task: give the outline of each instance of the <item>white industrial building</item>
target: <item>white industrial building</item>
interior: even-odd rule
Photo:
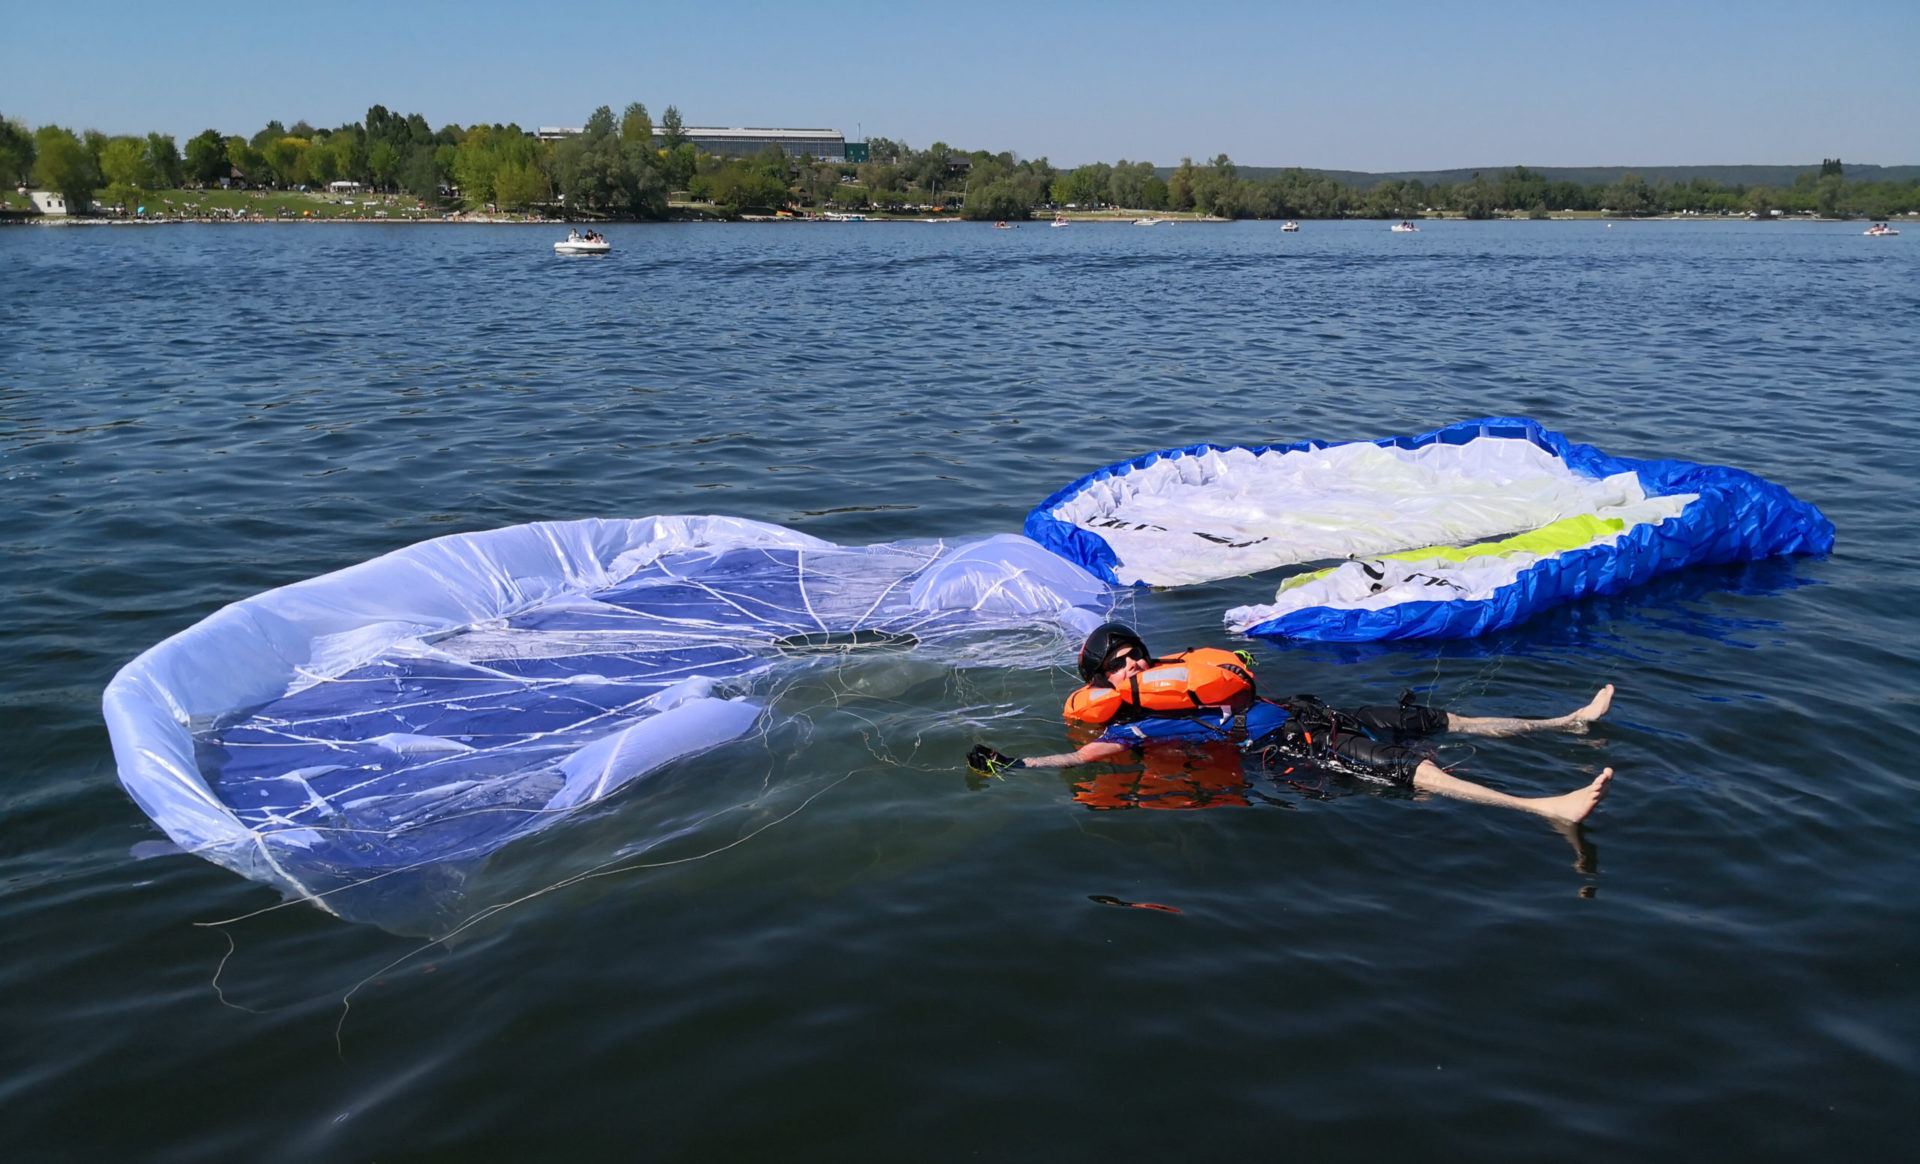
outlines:
[[[843,131],[810,128],[722,127],[689,127],[682,128],[682,135],[703,153],[718,155],[751,155],[760,153],[770,145],[777,145],[789,155],[804,155],[825,161],[838,162],[846,160],[846,143]],[[583,127],[541,126],[535,136],[542,141],[553,141],[580,136],[584,131]],[[662,138],[656,126],[654,144],[661,144]]]

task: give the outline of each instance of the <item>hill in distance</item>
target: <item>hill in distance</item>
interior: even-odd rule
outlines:
[[[1703,179],[1724,185],[1790,187],[1797,175],[1807,172],[1819,174],[1820,162],[1802,166],[1734,165],[1561,167],[1527,167],[1548,181],[1568,181],[1584,186],[1612,184],[1629,171],[1652,183],[1663,179],[1674,184]],[[1238,165],[1238,176],[1254,180],[1270,179],[1287,169],[1298,169],[1362,190],[1389,181],[1456,184],[1471,181],[1476,172],[1493,181],[1513,166],[1459,168],[1433,171],[1373,172],[1316,169],[1312,167],[1271,167]],[[1883,166],[1867,164],[1845,164],[1844,175],[1848,181],[1879,182],[1920,180],[1920,165]],[[1157,172],[1163,177],[1173,172],[1173,167],[1159,167]]]

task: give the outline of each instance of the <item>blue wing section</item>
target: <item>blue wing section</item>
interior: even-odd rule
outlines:
[[[1543,609],[1586,596],[1615,593],[1687,566],[1733,563],[1782,554],[1824,554],[1833,547],[1835,528],[1816,506],[1796,498],[1784,488],[1738,469],[1674,460],[1634,460],[1611,456],[1592,446],[1575,443],[1527,418],[1495,417],[1461,422],[1415,436],[1383,437],[1368,444],[1414,450],[1434,443],[1460,445],[1484,438],[1525,439],[1577,472],[1593,479],[1634,472],[1648,497],[1698,495],[1676,518],[1633,527],[1612,542],[1542,559],[1488,599],[1400,603],[1383,609],[1307,608],[1252,626],[1245,633],[1261,636],[1351,642],[1415,638],[1465,638],[1514,625]],[[1203,444],[1151,453],[1089,473],[1043,501],[1025,520],[1026,536],[1116,585],[1119,556],[1100,534],[1055,517],[1059,508],[1097,482],[1117,479],[1165,460],[1229,450],[1230,446]],[[1253,453],[1309,451],[1333,447],[1324,441],[1243,447]]]

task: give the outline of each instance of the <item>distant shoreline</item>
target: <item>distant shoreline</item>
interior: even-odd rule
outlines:
[[[0,225],[38,226],[53,228],[208,225],[224,227],[274,225],[449,226],[477,225],[562,227],[657,226],[708,224],[751,226],[784,225],[854,226],[875,223],[964,224],[993,226],[983,220],[970,220],[957,216],[892,216],[868,214],[854,221],[809,217],[743,216],[731,220],[712,215],[676,217],[660,220],[573,220],[511,217],[502,215],[466,214],[446,216],[336,217],[250,216],[243,217],[129,216],[51,216],[11,212],[0,214]],[[1633,217],[1608,216],[1595,212],[1551,213],[1544,220],[1516,214],[1474,221],[1461,215],[1429,215],[1416,217],[1295,219],[1300,223],[1483,222],[1577,221],[1617,223],[1690,222],[1748,223],[1756,222],[1829,224],[1871,221],[1865,218],[1829,218],[1797,214],[1761,219],[1738,215],[1683,214]],[[1147,219],[1158,225],[1225,224],[1235,222],[1283,222],[1278,219],[1233,219],[1192,215],[1163,215],[1143,212],[1133,215],[1067,213],[1062,218],[1073,225],[1133,225]],[[1008,224],[1009,228],[1048,228],[1052,219],[1038,217]],[[1910,216],[1894,215],[1887,221],[1899,221]]]

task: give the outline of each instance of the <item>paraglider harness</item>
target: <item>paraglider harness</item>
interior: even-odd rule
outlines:
[[[1067,718],[1085,721],[1111,716],[1106,722],[1121,726],[1142,720],[1187,720],[1191,726],[1173,738],[1195,739],[1195,733],[1231,743],[1241,752],[1243,765],[1250,761],[1276,778],[1301,787],[1316,787],[1326,772],[1402,785],[1411,784],[1415,768],[1429,755],[1405,742],[1446,730],[1445,712],[1414,703],[1414,692],[1404,690],[1396,707],[1362,708],[1357,713],[1335,708],[1309,693],[1277,698],[1260,696],[1251,671],[1251,657],[1201,647],[1154,663],[1208,659],[1253,700],[1247,709],[1219,722],[1213,719],[1219,708],[1192,700],[1193,706],[1182,709],[1182,700],[1168,699],[1158,707],[1143,707],[1133,699],[1117,709],[1105,706],[1087,715],[1086,697],[1098,689],[1083,688],[1067,701]],[[1283,718],[1273,727],[1276,712]]]
[[[1179,663],[1170,674],[1178,679],[1155,699],[1144,698],[1139,675],[1130,692],[1117,692],[1091,678],[1088,654],[1082,656],[1081,671],[1091,681],[1068,698],[1065,712],[1070,721],[1122,726],[1143,720],[1186,720],[1190,726],[1169,739],[1210,735],[1239,749],[1243,764],[1251,761],[1277,778],[1306,787],[1288,774],[1318,777],[1326,772],[1406,785],[1427,753],[1408,746],[1406,742],[1446,730],[1445,712],[1415,703],[1413,691],[1404,691],[1396,707],[1362,708],[1356,713],[1332,707],[1310,693],[1275,699],[1259,695],[1250,654],[1198,648],[1150,661],[1153,667]],[[1245,710],[1217,722],[1218,698],[1231,692],[1251,699]],[[1185,688],[1190,670],[1213,674],[1211,700]],[[1113,645],[1098,643],[1100,664]],[[1128,630],[1129,646],[1144,647]]]
[[[1304,768],[1341,774],[1408,785],[1424,755],[1402,742],[1404,737],[1418,738],[1445,729],[1445,712],[1413,703],[1414,693],[1408,689],[1398,699],[1396,723],[1377,722],[1331,706],[1311,694],[1261,700],[1285,711],[1288,717],[1280,726],[1242,744],[1243,754],[1281,779]]]

